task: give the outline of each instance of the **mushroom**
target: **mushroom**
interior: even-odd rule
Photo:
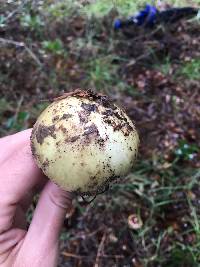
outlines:
[[[134,214],[130,214],[132,215],[129,215],[128,220],[128,224],[129,228],[133,230],[137,230],[141,228],[143,225],[143,223],[141,219],[138,215]]]
[[[137,154],[139,139],[137,132],[133,123],[123,110],[113,103],[107,96],[95,93],[89,90],[86,91],[78,89],[73,92],[64,94],[63,96],[56,99],[44,110],[38,118],[33,128],[31,138],[31,144],[32,152],[37,164],[44,174],[65,190],[71,191],[83,196],[85,195],[92,196],[102,191],[104,187],[108,185],[112,182],[128,174],[132,167]]]

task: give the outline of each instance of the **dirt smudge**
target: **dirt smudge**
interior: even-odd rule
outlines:
[[[54,138],[54,139],[56,138],[55,131],[55,125],[47,126],[40,124],[39,124],[35,132],[35,134],[37,142],[41,145],[43,144],[45,138],[49,136]]]
[[[95,124],[93,124],[84,128],[85,132],[84,131],[83,136],[87,136],[93,134],[97,136],[99,135],[99,132]]]

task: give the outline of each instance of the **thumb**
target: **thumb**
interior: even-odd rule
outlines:
[[[45,186],[42,192],[38,203],[30,226],[28,232],[24,241],[23,246],[20,250],[20,254],[23,253],[23,248],[26,248],[26,255],[29,251],[29,258],[41,260],[45,258],[57,250],[58,246],[59,237],[60,233],[67,210],[71,209],[72,201],[72,194],[63,190],[55,184],[49,181]]]

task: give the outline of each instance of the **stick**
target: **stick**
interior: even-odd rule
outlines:
[[[80,259],[82,259],[88,256],[83,256],[74,254],[69,252],[62,252],[61,254],[65,256],[66,257],[70,257]]]
[[[30,55],[41,68],[42,68],[42,64],[38,58],[36,56],[27,45],[23,42],[19,42],[8,39],[2,38],[0,38],[0,42],[4,43],[5,44],[11,44],[17,47],[23,47]]]
[[[60,254],[66,257],[76,258],[79,259],[89,258],[92,256],[77,255],[73,253],[67,252],[63,252]],[[124,255],[111,255],[103,254],[105,255],[101,255],[100,258],[113,258],[120,259],[124,258]]]
[[[104,233],[104,234],[99,245],[96,258],[95,262],[94,267],[99,267],[100,259],[102,255],[104,243],[106,239],[106,233]]]
[[[30,3],[33,1],[27,0],[23,0],[25,1],[21,1],[23,2],[14,10],[8,14],[5,18],[3,22],[6,22],[11,18],[23,8],[26,4],[30,2]]]

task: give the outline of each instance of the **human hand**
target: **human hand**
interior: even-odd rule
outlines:
[[[30,139],[31,129],[6,137],[0,139],[0,267],[53,267],[57,266],[59,235],[67,209],[71,208],[71,194],[64,191],[45,177],[36,165],[32,157],[30,146]],[[34,195],[41,190],[41,194],[37,206],[35,210],[31,224],[27,232],[26,228],[26,222],[25,213],[31,202]]]

